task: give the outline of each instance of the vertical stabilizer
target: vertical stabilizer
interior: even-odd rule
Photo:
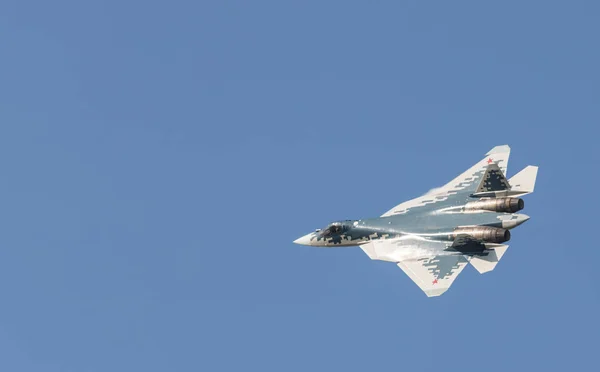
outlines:
[[[509,190],[510,186],[504,175],[502,171],[497,164],[489,164],[481,180],[479,185],[474,193],[479,193],[497,191],[502,191]]]

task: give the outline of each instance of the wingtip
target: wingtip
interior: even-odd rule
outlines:
[[[436,297],[440,296],[446,292],[449,288],[437,288],[433,289],[425,290],[424,291],[427,297]]]
[[[490,150],[487,154],[486,152],[486,156],[493,154],[500,153],[505,153],[510,152],[511,149],[509,145],[499,145]]]

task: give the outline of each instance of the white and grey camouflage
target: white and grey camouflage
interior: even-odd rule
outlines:
[[[481,273],[492,271],[509,246],[505,244],[510,238],[510,230],[527,221],[530,216],[516,213],[524,208],[524,202],[519,197],[533,192],[537,175],[538,167],[528,166],[508,181],[505,176],[510,152],[508,144],[491,149],[483,159],[444,186],[431,190],[423,196],[402,203],[376,218],[340,221],[297,239],[294,243],[319,247],[336,247],[359,246],[371,259],[394,262],[430,297],[440,295],[447,291],[468,262]]]

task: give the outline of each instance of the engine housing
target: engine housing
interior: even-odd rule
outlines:
[[[523,199],[519,198],[488,198],[479,200],[467,203],[465,206],[465,210],[483,210],[504,213],[516,213],[524,208],[524,203]]]
[[[510,240],[511,236],[510,231],[506,229],[493,227],[479,226],[472,227],[462,227],[455,229],[450,237],[453,241],[459,235],[465,234],[471,236],[476,239],[486,242],[491,243],[503,243]]]

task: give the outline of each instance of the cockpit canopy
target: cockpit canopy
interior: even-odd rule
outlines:
[[[325,237],[328,236],[333,235],[340,234],[347,230],[347,228],[343,223],[339,222],[333,222],[323,230],[322,229],[321,235]]]

